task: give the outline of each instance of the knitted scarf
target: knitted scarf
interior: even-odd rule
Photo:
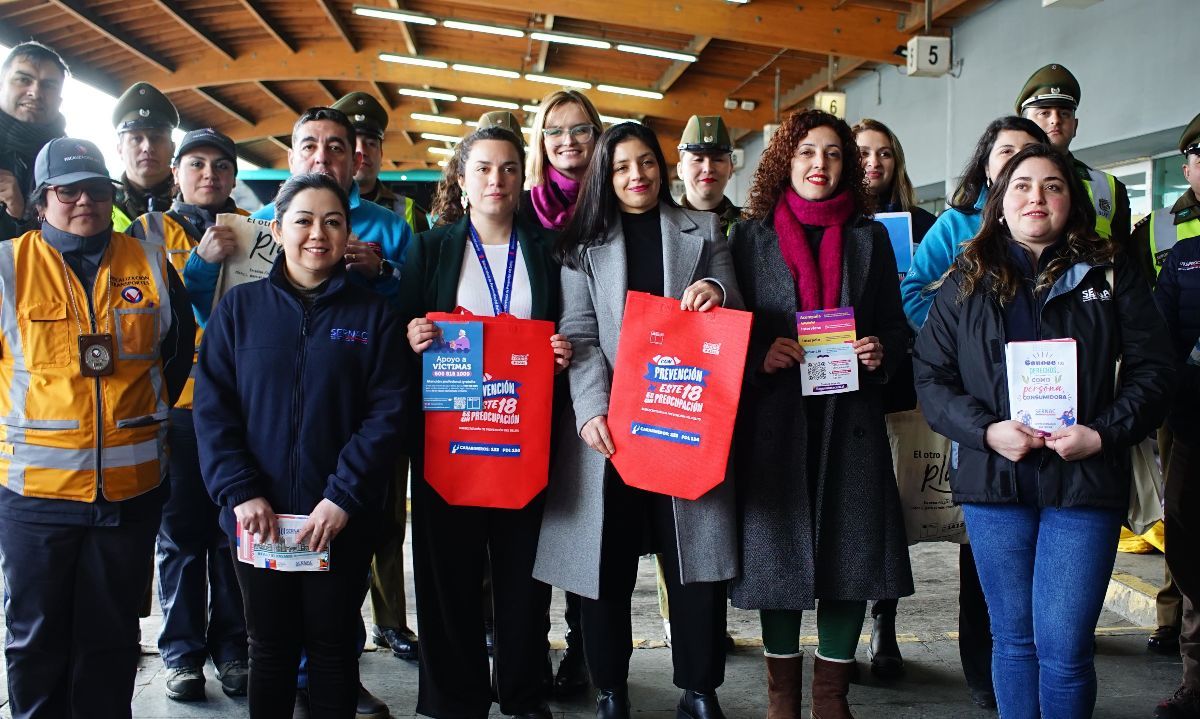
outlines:
[[[843,226],[854,211],[854,198],[850,192],[842,192],[828,200],[819,202],[805,200],[789,187],[781,195],[774,208],[774,226],[779,239],[781,253],[795,280],[799,311],[808,311],[838,307],[841,285],[841,271],[843,251]],[[804,225],[823,227],[824,232],[819,249],[819,257],[815,258],[806,238]]]
[[[570,219],[581,187],[581,183],[570,179],[549,165],[547,173],[547,181],[530,189],[531,197],[534,210],[541,224],[548,229],[561,230]]]
[[[65,136],[65,119],[60,113],[47,123],[33,123],[20,121],[4,112],[0,112],[0,147],[22,156],[31,167],[39,150],[52,139]]]

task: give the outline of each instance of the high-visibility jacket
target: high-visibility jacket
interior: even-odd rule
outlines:
[[[172,324],[166,258],[160,248],[114,231],[97,272],[90,311],[86,289],[58,251],[33,230],[0,247],[0,484],[24,496],[92,502],[101,491],[106,499],[117,502],[157,488],[166,470],[164,447],[169,398],[161,364],[160,347]],[[81,376],[79,334],[112,334],[114,373],[100,378]]]
[[[1189,212],[1177,212],[1178,202],[1175,207],[1156,210],[1149,216],[1148,229],[1151,253],[1154,261],[1156,273],[1160,272],[1168,252],[1180,241],[1189,238],[1200,236],[1200,213],[1194,211],[1194,206],[1189,206],[1193,211]]]
[[[1108,173],[1091,168],[1087,168],[1087,177],[1083,179],[1083,183],[1096,213],[1096,221],[1095,228],[1099,236],[1105,239],[1112,239],[1112,220],[1117,209],[1116,204],[1117,193],[1116,178]]]
[[[404,219],[415,235],[430,229],[424,211],[409,197],[397,194],[387,186],[377,181],[374,197],[369,200],[390,210],[391,210]]]
[[[202,237],[198,230],[185,219],[168,211],[147,213],[138,218],[132,227],[131,234],[148,242],[161,246],[165,251],[167,259],[173,266],[180,277],[184,277],[184,269],[190,255]],[[192,368],[175,408],[191,410],[193,405],[195,377],[195,366],[203,333],[203,328],[199,319],[201,315],[193,306],[193,313],[197,320],[195,334]],[[248,217],[247,211],[237,208],[236,213]],[[211,308],[205,308],[205,317]]]

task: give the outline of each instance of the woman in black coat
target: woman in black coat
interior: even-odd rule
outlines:
[[[821,111],[806,111],[790,116],[772,138],[756,173],[745,221],[734,225],[730,238],[738,282],[747,308],[755,313],[737,431],[735,456],[741,531],[741,576],[732,583],[731,596],[735,607],[761,610],[768,672],[769,719],[799,716],[801,681],[799,634],[801,611],[818,605],[819,650],[816,658],[812,700],[814,718],[850,717],[846,696],[867,599],[908,596],[913,590],[904,526],[883,416],[882,385],[888,381],[904,352],[906,327],[900,303],[895,259],[884,228],[866,217],[867,202],[855,139],[846,123]],[[797,342],[796,311],[852,307],[857,325],[860,390],[851,393],[806,397],[801,394],[802,351]]]

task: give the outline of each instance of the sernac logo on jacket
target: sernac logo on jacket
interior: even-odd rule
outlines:
[[[1111,300],[1111,292],[1107,287],[1098,292],[1095,288],[1086,288],[1081,291],[1081,300],[1084,302],[1088,302],[1096,300],[1105,301]]]
[[[367,345],[369,342],[369,332],[366,330],[360,330],[340,328],[334,328],[330,330],[330,340],[336,342],[346,342],[344,343]]]

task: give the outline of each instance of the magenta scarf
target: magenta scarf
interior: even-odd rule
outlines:
[[[560,230],[570,221],[582,183],[570,179],[549,165],[547,171],[547,181],[530,189],[531,197],[534,210],[541,224],[547,229]]]
[[[782,194],[774,209],[774,225],[783,257],[796,282],[798,309],[804,311],[836,308],[839,304],[842,275],[843,238],[842,228],[855,209],[853,194],[844,191],[825,201],[817,202],[806,200],[789,187]],[[824,227],[824,233],[819,249],[819,258],[814,258],[805,234],[803,225]]]

